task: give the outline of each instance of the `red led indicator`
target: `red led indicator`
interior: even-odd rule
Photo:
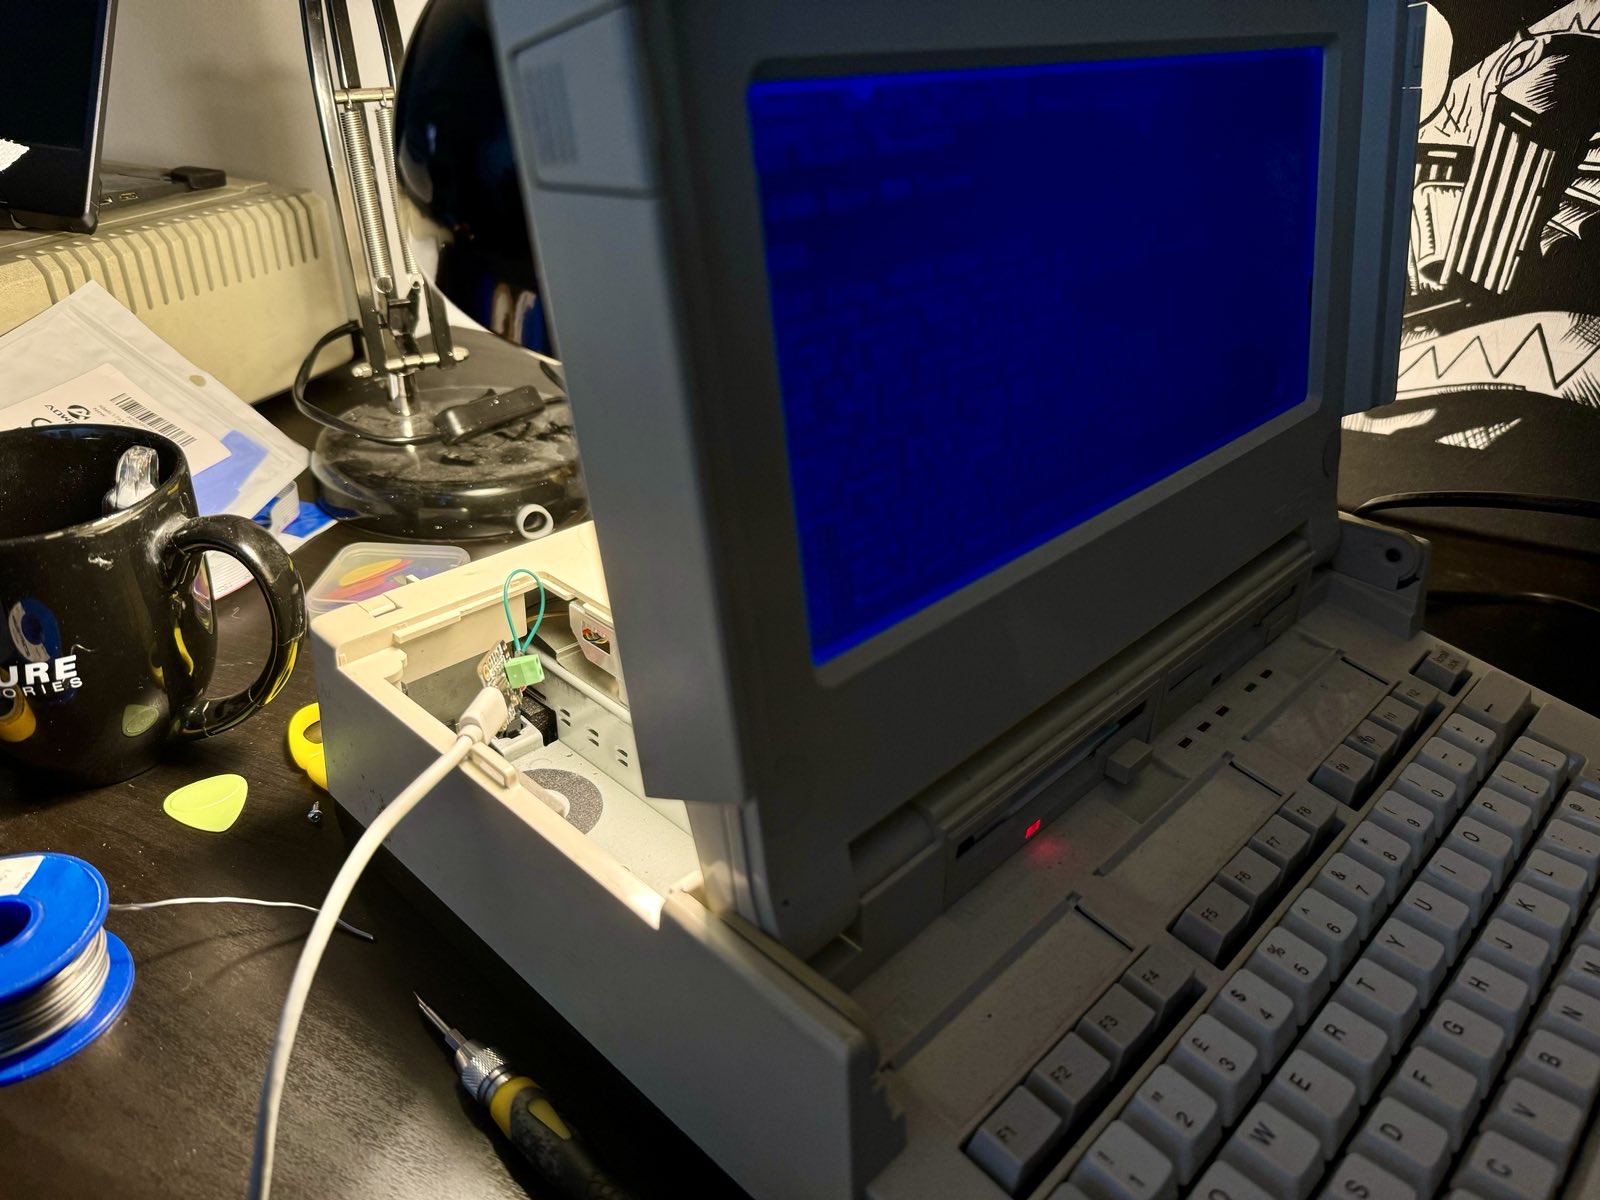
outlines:
[[[1042,819],[1037,819],[1026,827],[1024,834],[1024,841],[1029,840],[1039,832],[1042,824]]]

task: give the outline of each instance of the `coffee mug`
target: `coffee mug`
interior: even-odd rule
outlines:
[[[218,734],[248,719],[275,696],[292,672],[305,626],[302,585],[288,555],[266,531],[240,516],[199,516],[189,470],[179,446],[153,433],[111,426],[73,425],[0,431],[0,792],[29,793],[106,784],[129,778],[154,764],[166,742]],[[216,657],[216,626],[205,556],[210,550],[228,554],[244,564],[267,599],[272,643],[256,682],[238,694],[214,697],[207,692]],[[156,456],[155,489],[119,511],[103,512],[125,452],[147,446]]]

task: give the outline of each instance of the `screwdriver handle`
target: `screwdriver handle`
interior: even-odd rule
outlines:
[[[519,1076],[509,1079],[496,1090],[489,1103],[490,1116],[524,1156],[557,1191],[560,1196],[578,1200],[632,1200],[628,1193],[609,1179],[589,1157],[572,1130],[561,1118],[543,1091],[529,1077]]]

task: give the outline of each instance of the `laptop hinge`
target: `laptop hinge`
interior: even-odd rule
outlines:
[[[855,840],[850,847],[860,903],[855,918],[843,933],[811,959],[814,967],[846,988],[884,960],[1104,778],[1107,772],[1207,691],[1291,626],[1305,605],[1316,557],[1307,539],[1293,535],[1259,557]]]

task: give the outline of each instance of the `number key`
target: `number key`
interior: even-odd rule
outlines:
[[[1298,1024],[1306,1022],[1330,989],[1332,975],[1327,956],[1282,925],[1268,933],[1253,953],[1248,965],[1256,974],[1290,998]]]
[[[1173,1163],[1178,1184],[1187,1184],[1220,1143],[1223,1127],[1218,1104],[1169,1065],[1163,1064],[1156,1068],[1139,1088],[1123,1113],[1123,1119],[1136,1131],[1146,1138]]]

